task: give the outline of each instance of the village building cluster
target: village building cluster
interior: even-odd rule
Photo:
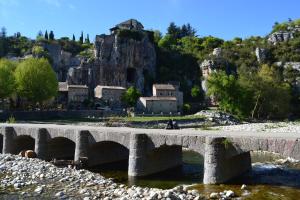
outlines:
[[[163,114],[176,113],[182,110],[183,102],[183,94],[179,90],[179,84],[154,84],[151,91],[151,85],[146,86],[146,77],[155,78],[156,64],[156,55],[154,46],[150,39],[151,32],[145,30],[142,24],[138,21],[134,19],[130,19],[119,24],[110,29],[110,35],[97,35],[95,40],[94,49],[95,61],[90,61],[82,60],[78,66],[70,67],[68,70],[66,79],[60,79],[59,86],[59,94],[55,101],[63,108],[78,109],[84,109],[86,105],[92,102],[93,107],[96,109],[108,108],[112,110],[121,109],[125,107],[122,97],[128,88],[132,86],[138,89],[144,95],[137,100],[136,112],[147,113]],[[135,33],[140,33],[140,37],[137,41],[126,38],[122,38],[122,30],[127,34],[131,34],[126,31],[132,31]]]
[[[70,107],[80,109],[84,101],[92,100],[95,104],[95,109],[102,109],[100,108],[106,106],[112,109],[119,109],[123,107],[122,96],[126,92],[126,88],[117,86],[105,86],[99,85],[94,89],[92,99],[89,92],[89,88],[85,85],[68,85],[67,82],[59,82],[59,94],[57,98],[57,102],[63,104],[62,108],[63,107]],[[183,93],[179,89],[179,85],[169,84],[154,84],[152,88],[153,96],[140,97],[137,102],[136,111],[138,112],[152,114],[174,114],[181,111],[183,104]]]

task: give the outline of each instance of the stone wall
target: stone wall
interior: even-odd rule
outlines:
[[[117,111],[112,111],[92,110],[70,110],[68,111],[9,111],[1,113],[0,114],[0,120],[6,121],[11,116],[13,116],[17,121],[22,120],[42,120],[61,119],[71,119],[80,118],[97,117],[95,118],[110,116],[117,115],[121,115],[124,113]]]

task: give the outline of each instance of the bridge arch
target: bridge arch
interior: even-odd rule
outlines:
[[[32,136],[28,135],[17,135],[19,136],[15,136],[13,140],[14,146],[12,153],[15,154],[19,154],[21,151],[26,150],[33,150],[34,152],[35,144],[35,140]]]
[[[128,163],[129,154],[129,150],[128,146],[125,146],[119,142],[113,141],[107,140],[109,141],[100,141],[89,145],[88,152],[88,162],[90,167],[105,164],[124,161]]]
[[[64,137],[55,137],[50,139],[49,139],[47,143],[47,156],[48,160],[55,159],[53,158],[60,159],[68,159],[73,160],[74,158],[75,150],[75,146],[76,146],[75,142],[68,138]]]
[[[289,157],[293,158],[297,160],[300,160],[300,140],[298,139],[291,139],[291,140],[283,138],[264,138],[266,139],[260,138],[256,139],[250,138],[229,138],[232,143],[236,152],[236,154],[245,152],[256,151],[263,151],[273,153],[275,153],[283,157]]]

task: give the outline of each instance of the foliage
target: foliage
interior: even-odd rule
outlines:
[[[15,117],[11,115],[6,122],[7,123],[12,124],[16,123],[16,121]]]
[[[217,38],[210,36],[203,38],[204,40],[202,44],[202,46],[206,49],[213,49],[221,46],[224,42],[222,39]]]
[[[249,107],[251,107],[251,102],[247,101],[252,98],[251,97],[248,91],[241,87],[236,77],[232,75],[228,75],[224,72],[218,72],[220,73],[215,73],[211,74],[207,81],[208,93],[208,95],[214,96],[216,99],[219,105],[220,109],[224,110],[225,112],[229,112],[240,117],[244,117],[249,115],[250,112]]]
[[[122,101],[127,105],[133,107],[135,106],[138,99],[141,95],[141,94],[136,88],[131,86],[132,87],[129,87],[125,93],[124,93],[122,97]]]
[[[49,40],[54,40],[54,35],[53,31],[50,31],[49,36]]]
[[[83,44],[84,37],[83,36],[83,32],[82,30],[81,35],[79,39],[79,43],[82,44]]]
[[[69,38],[60,38],[58,41],[64,51],[72,53],[73,57],[74,56],[85,50],[86,46],[83,46],[86,44],[81,44],[80,42],[76,42],[75,39],[71,41],[70,42]]]
[[[221,109],[236,115],[239,117],[266,118],[282,118],[287,117],[290,112],[290,107],[291,93],[290,86],[281,79],[279,72],[276,68],[266,65],[262,65],[258,71],[244,72],[240,71],[239,78],[237,78],[232,75],[228,75],[224,72],[214,73],[210,76],[207,83],[209,95],[213,95],[217,100]]]
[[[200,86],[196,85],[194,85],[191,90],[191,97],[197,100],[201,100],[202,94]]]
[[[15,87],[14,71],[16,67],[16,63],[10,61],[5,59],[0,59],[0,99],[6,98],[10,96],[14,91]]]
[[[38,103],[42,104],[42,102],[48,100],[53,97],[57,94],[58,83],[55,72],[52,70],[51,66],[47,60],[43,58],[39,59],[35,58],[30,58],[20,63],[15,72],[15,77],[17,86],[16,90],[19,96],[27,98],[30,101],[34,103]]]
[[[46,30],[44,38],[47,40],[49,39],[48,33],[47,30]]]
[[[191,105],[186,103],[186,104],[183,105],[183,113],[188,114],[186,113],[190,113],[191,109]]]
[[[144,35],[142,32],[133,30],[120,29],[117,33],[120,38],[132,39],[137,41],[141,41],[143,39]]]
[[[300,23],[300,19],[294,20],[289,19],[288,21],[281,23],[275,22],[275,24],[274,24],[272,32],[283,31],[287,31],[288,29],[288,27],[292,27],[298,25],[299,27]]]
[[[89,58],[87,59],[92,58],[94,57],[94,55],[93,51],[89,50],[91,49],[86,49],[88,50],[81,51],[79,54],[81,56],[85,58]]]

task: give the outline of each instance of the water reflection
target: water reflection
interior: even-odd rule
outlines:
[[[213,185],[206,185],[202,184],[203,176],[203,157],[197,153],[190,151],[183,151],[183,165],[151,176],[140,178],[128,178],[127,174],[128,166],[126,161],[117,164],[103,166],[100,168],[93,169],[93,171],[99,172],[106,177],[113,178],[117,182],[129,185],[137,185],[147,187],[155,187],[164,189],[171,188],[181,184],[197,184],[194,189],[198,189],[201,193],[208,195],[212,192],[220,192],[226,190],[232,190],[239,196],[243,196],[244,199],[300,199],[300,164],[296,164],[288,162],[278,164],[277,160],[282,157],[268,153],[252,153],[251,157],[253,165],[252,171],[234,180],[227,184]],[[247,191],[242,191],[240,188],[242,184],[248,184]]]

